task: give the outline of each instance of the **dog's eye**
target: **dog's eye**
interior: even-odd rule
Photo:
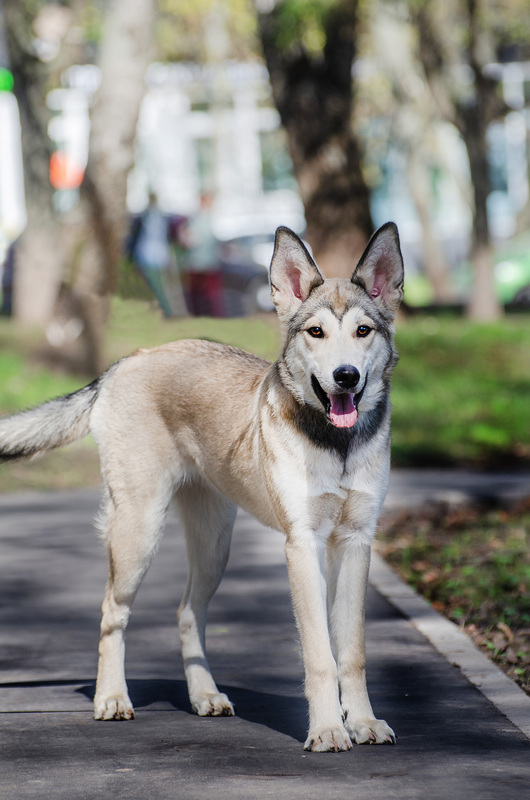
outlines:
[[[313,326],[309,328],[308,327],[307,332],[314,338],[324,338],[324,334],[323,329],[317,326]]]
[[[361,338],[364,338],[368,336],[372,329],[372,328],[366,325],[360,325],[356,331],[356,335]]]

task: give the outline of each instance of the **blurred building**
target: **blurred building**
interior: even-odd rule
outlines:
[[[223,240],[254,233],[270,233],[280,224],[286,224],[300,232],[304,226],[303,209],[297,193],[278,112],[273,108],[266,69],[255,63],[224,62],[209,66],[190,64],[152,64],[147,76],[148,90],[144,99],[138,127],[136,161],[129,182],[129,207],[133,212],[145,207],[149,190],[156,192],[161,207],[169,213],[192,214],[198,208],[201,195],[206,193],[215,195],[214,215],[216,235]]]
[[[305,226],[303,209],[292,173],[285,135],[271,97],[267,71],[260,63],[217,61],[207,65],[188,63],[150,65],[137,132],[135,165],[129,177],[128,206],[132,215],[146,208],[150,193],[155,193],[161,210],[170,215],[190,216],[199,208],[201,195],[206,193],[215,196],[213,211],[214,231],[220,241],[229,242],[238,263],[269,264],[274,230],[282,223],[301,233]],[[497,273],[500,296],[509,301],[528,272],[530,284],[530,258],[502,254],[502,247],[515,235],[518,217],[529,204],[528,151],[530,124],[530,62],[489,65],[490,74],[500,81],[510,113],[488,129],[492,190],[488,201],[492,233],[501,249]],[[411,139],[407,140],[406,127],[414,128],[415,119],[407,120],[404,110],[396,130],[396,120],[384,117],[366,119],[360,133],[366,139],[367,169],[377,173],[377,179],[370,181],[372,213],[376,226],[392,218],[399,226],[407,261],[409,279],[423,274],[423,243],[417,200],[411,191]],[[465,147],[454,126],[440,120],[428,128],[433,157],[428,167],[430,224],[457,279],[455,288],[465,290],[465,270],[459,269],[469,253],[472,220],[469,196],[469,167]],[[75,201],[88,156],[90,100],[100,81],[97,66],[76,66],[63,73],[64,88],[50,93],[47,101],[54,113],[49,130],[57,149],[51,172],[58,210],[67,210]],[[429,298],[419,291],[420,303]],[[366,68],[361,59],[355,69]],[[375,62],[368,68],[377,71]]]

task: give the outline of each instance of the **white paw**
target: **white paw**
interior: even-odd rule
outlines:
[[[355,719],[351,720],[347,718],[345,724],[347,729],[350,734],[353,741],[358,744],[395,744],[396,738],[393,731],[384,720],[369,719]]]
[[[134,711],[130,700],[127,695],[117,695],[115,696],[100,698],[95,697],[94,704],[94,718],[97,720],[128,720],[134,718]]]
[[[222,693],[211,693],[195,700],[191,699],[193,711],[200,716],[232,716],[236,714],[233,706],[226,695]]]
[[[337,752],[349,750],[353,746],[347,731],[344,727],[337,727],[332,729],[327,729],[317,733],[310,731],[307,739],[304,745],[304,749],[314,752]]]

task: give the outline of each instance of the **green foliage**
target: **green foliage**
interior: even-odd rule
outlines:
[[[528,405],[530,394],[530,326],[526,317],[512,317],[495,325],[483,326],[455,317],[418,317],[410,320],[399,326],[396,338],[401,358],[396,370],[393,383],[393,457],[395,465],[424,463],[446,465],[467,462],[493,465],[516,459],[530,460],[530,427],[528,423]]]
[[[159,58],[170,61],[186,61],[207,62],[218,48],[226,52],[220,54],[224,58],[244,58],[255,57],[258,50],[257,39],[257,22],[252,0],[225,0],[221,3],[217,0],[158,0],[158,10],[156,30]]]
[[[331,8],[338,3],[334,0],[285,0],[278,4],[275,10],[277,17],[277,29],[276,45],[279,50],[287,50],[302,45],[309,53],[314,54],[322,50],[326,42],[326,35],[325,30],[327,17]]]
[[[104,16],[102,7],[100,3],[87,2],[81,3],[78,10],[80,25],[84,41],[88,43],[93,43],[98,44],[102,36],[104,21]]]

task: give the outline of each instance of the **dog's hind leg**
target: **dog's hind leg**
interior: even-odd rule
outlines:
[[[227,696],[219,691],[210,672],[205,650],[205,630],[208,605],[220,582],[228,559],[236,506],[211,486],[201,481],[180,489],[175,498],[185,530],[189,567],[188,583],[178,613],[182,653],[191,706],[199,716],[228,716],[234,714],[234,709]]]
[[[94,718],[103,720],[130,719],[135,715],[128,694],[124,671],[125,633],[133,601],[161,538],[166,511],[172,495],[173,487],[146,483],[134,490],[130,484],[126,489],[107,491],[107,500],[102,512],[101,527],[107,539],[109,560],[109,579],[102,609],[98,672],[94,705]]]

